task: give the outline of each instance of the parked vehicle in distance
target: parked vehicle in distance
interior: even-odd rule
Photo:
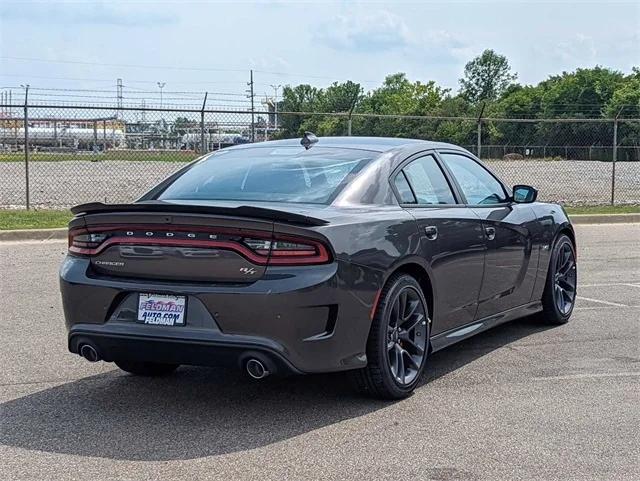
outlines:
[[[125,371],[141,375],[163,375],[182,364],[239,366],[256,379],[275,373],[313,373],[350,370],[357,385],[374,396],[392,399],[406,397],[415,388],[432,352],[514,318],[536,313],[546,322],[561,324],[569,321],[576,295],[576,251],[573,227],[560,205],[536,202],[537,190],[522,184],[509,189],[471,153],[452,144],[393,138],[317,138],[308,132],[304,138],[242,145],[207,155],[172,175],[134,203],[123,205],[85,204],[71,209],[75,215],[69,226],[69,251],[60,269],[61,291],[71,350],[91,361],[112,361]]]

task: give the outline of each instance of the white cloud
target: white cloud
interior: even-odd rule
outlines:
[[[466,60],[470,59],[474,53],[473,47],[455,35],[448,31],[442,30],[428,30],[417,42],[417,46],[425,50],[427,58],[437,59]]]
[[[158,9],[149,9],[145,5],[99,2],[75,3],[77,2],[46,4],[40,2],[28,3],[17,3],[11,2],[0,6],[0,15],[4,21],[12,21],[33,23],[62,24],[74,24],[120,26],[131,26],[164,25],[178,22],[178,17],[164,13]]]
[[[373,52],[390,50],[405,47],[411,43],[411,35],[408,27],[401,17],[385,10],[378,10],[363,13],[353,12],[347,15],[343,14],[338,15],[329,21],[321,25],[316,32],[316,40],[328,46],[337,50],[345,49],[362,52]]]
[[[248,64],[254,69],[265,71],[285,72],[289,70],[291,66],[289,62],[283,58],[279,56],[272,56],[268,57],[248,57]]]
[[[554,48],[552,54],[560,60],[571,64],[585,62],[589,64],[593,63],[597,56],[597,52],[595,43],[592,37],[585,35],[581,33],[577,33],[570,38],[557,43]]]

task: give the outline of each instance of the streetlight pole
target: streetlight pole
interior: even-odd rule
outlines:
[[[281,86],[280,84],[276,85],[271,84],[271,86],[274,90],[275,97],[274,98],[274,109],[275,107],[274,116],[274,129],[276,129],[277,131],[278,125],[278,90]]]
[[[162,110],[163,100],[163,89],[166,84],[166,82],[157,82],[157,84],[160,90],[160,107]]]
[[[166,84],[166,82],[157,82],[157,84],[160,90],[160,109],[162,109],[163,105],[163,89]],[[165,125],[162,117],[162,113],[160,113],[162,122],[160,123],[160,127],[162,130],[162,149],[166,148],[165,136],[164,132],[165,128]]]

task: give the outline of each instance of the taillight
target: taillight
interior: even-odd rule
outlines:
[[[76,254],[89,255],[107,239],[108,234],[104,233],[97,233],[89,232],[85,229],[75,229],[69,231],[68,240],[69,251]]]
[[[86,256],[96,255],[112,245],[158,245],[178,247],[215,248],[235,251],[257,265],[310,265],[327,263],[331,261],[330,250],[321,242],[311,238],[276,234],[272,238],[270,233],[226,228],[215,229],[183,226],[176,226],[170,231],[157,226],[106,225],[69,230],[69,252],[75,255]]]
[[[300,237],[278,236],[277,233],[273,241],[249,238],[243,240],[244,244],[252,248],[256,253],[269,256],[267,264],[272,265],[304,265],[321,264],[329,262],[330,258],[329,251],[321,242],[308,238]]]

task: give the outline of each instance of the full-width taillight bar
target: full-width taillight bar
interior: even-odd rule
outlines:
[[[234,251],[257,265],[310,265],[327,263],[331,261],[330,251],[323,242],[303,236],[272,234],[268,232],[229,228],[216,229],[184,226],[172,226],[170,232],[158,225],[105,225],[86,228],[74,228],[69,231],[69,252],[74,255],[83,256],[95,256],[115,245],[126,245],[182,247],[221,249]],[[219,236],[233,236],[233,239],[220,239]]]

